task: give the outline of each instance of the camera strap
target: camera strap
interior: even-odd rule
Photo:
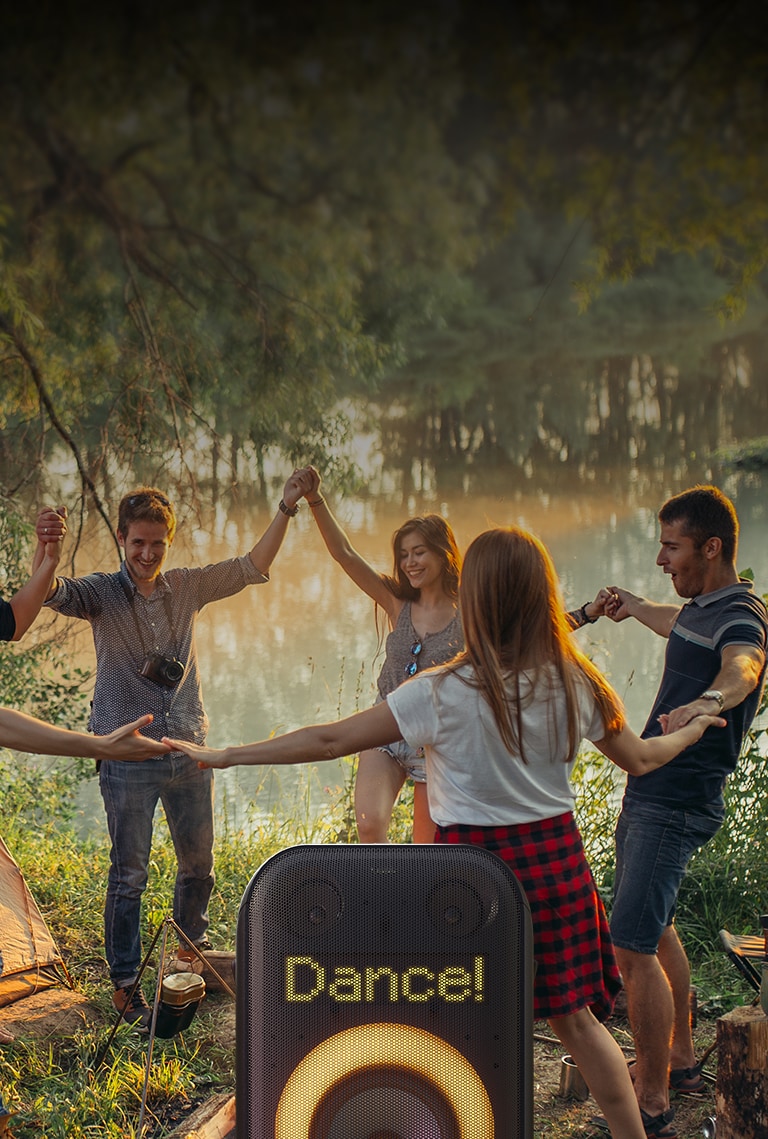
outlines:
[[[147,656],[147,650],[135,607],[135,601],[132,591],[121,570],[119,574],[119,582],[124,592],[129,605],[143,654]],[[164,592],[162,598],[172,639],[172,649],[174,658],[178,658],[179,652],[173,620],[171,601],[168,592]]]

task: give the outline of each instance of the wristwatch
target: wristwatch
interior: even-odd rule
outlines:
[[[724,704],[724,696],[722,692],[718,690],[707,690],[701,694],[701,699],[709,699],[717,701],[718,705],[718,711],[722,712]]]

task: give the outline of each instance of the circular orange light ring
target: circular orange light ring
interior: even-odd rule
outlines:
[[[460,1139],[494,1139],[494,1122],[492,1106],[486,1089],[476,1070],[456,1049],[440,1038],[420,1029],[397,1023],[373,1023],[354,1027],[324,1040],[302,1059],[290,1075],[279,1100],[275,1122],[275,1139],[310,1139],[310,1125],[317,1106],[325,1095],[341,1080],[376,1065],[399,1065],[420,1076],[437,1088],[451,1105],[458,1123]]]

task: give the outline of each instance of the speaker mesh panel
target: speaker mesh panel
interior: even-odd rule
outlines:
[[[238,921],[237,964],[237,1139],[528,1139],[532,1134],[532,968],[530,918],[526,900],[513,874],[496,856],[473,846],[294,846],[269,859],[253,877],[243,896]]]

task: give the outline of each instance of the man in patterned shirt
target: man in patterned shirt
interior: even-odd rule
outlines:
[[[90,621],[95,645],[97,666],[89,729],[100,735],[144,711],[155,717],[146,731],[156,739],[169,735],[196,742],[203,742],[209,725],[202,701],[195,637],[196,616],[207,603],[239,593],[246,585],[264,583],[299,501],[312,482],[306,470],[295,470],[285,485],[279,511],[249,554],[203,567],[163,570],[176,531],[176,518],[170,500],[156,488],[142,487],[124,496],[119,505],[117,535],[125,557],[119,572],[95,573],[76,579],[57,577],[46,603],[61,614]],[[158,757],[145,763],[113,762],[99,764],[99,779],[111,840],[111,860],[105,908],[105,940],[115,1008],[141,1030],[147,1028],[152,1015],[137,980],[142,958],[140,931],[141,899],[147,883],[154,813],[158,800],[163,805],[178,863],[172,914],[180,929],[199,949],[210,948],[207,936],[209,899],[213,888],[213,787],[210,771],[203,770],[181,753],[162,754],[158,747]],[[39,525],[36,563],[45,556],[46,537]]]
[[[690,972],[687,956],[673,925],[677,896],[690,856],[716,833],[724,817],[723,790],[727,777],[736,767],[746,733],[758,709],[765,676],[768,619],[764,603],[736,570],[738,520],[732,502],[714,486],[697,486],[668,500],[659,512],[661,549],[656,560],[686,605],[656,604],[617,587],[610,587],[606,614],[616,620],[633,617],[667,640],[664,673],[643,736],[647,737],[678,729],[700,713],[723,714],[728,726],[722,731],[709,731],[665,767],[639,777],[629,776],[616,831],[617,866],[610,926],[627,995],[628,1011],[636,1047],[635,1088],[648,1134],[667,1139],[676,1135],[669,1098],[670,1086],[680,1094],[699,1094],[706,1087],[694,1055],[689,1012]]]

